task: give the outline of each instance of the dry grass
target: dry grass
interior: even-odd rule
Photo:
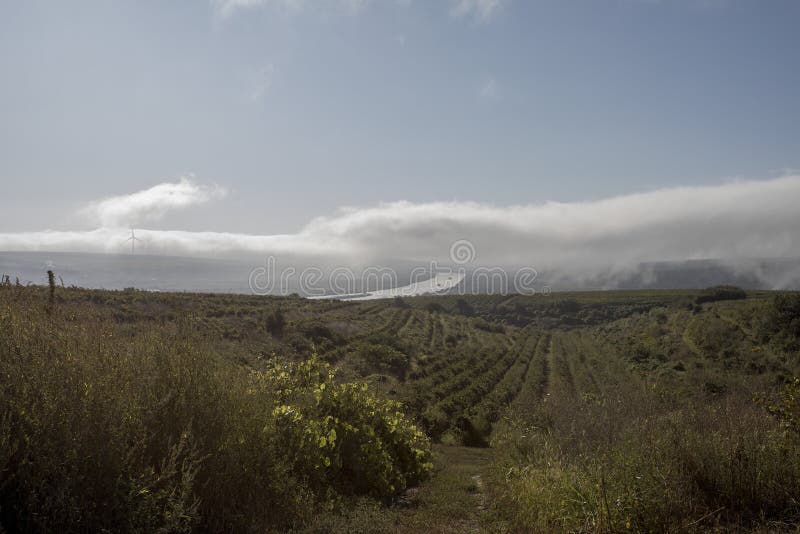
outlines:
[[[134,329],[91,307],[51,306],[37,290],[3,287],[0,292],[0,523],[8,531],[73,532],[91,531],[186,532],[199,529],[216,532],[282,530],[309,522],[316,510],[340,506],[352,494],[389,495],[424,476],[427,466],[427,441],[393,405],[356,385],[338,383],[323,364],[273,361],[259,369],[233,364],[216,352],[215,344],[203,336],[190,316],[171,323],[142,325]],[[350,469],[354,464],[369,472],[365,474]]]

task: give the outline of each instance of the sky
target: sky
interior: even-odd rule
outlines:
[[[587,250],[608,250],[609,261],[719,256],[800,256],[800,241],[791,234],[800,222],[786,198],[800,199],[800,31],[800,2],[773,0],[401,0],[22,1],[1,0],[0,15],[0,249],[117,251],[117,230],[133,226],[161,234],[157,253],[227,254],[235,242],[245,249],[352,251],[356,254],[423,254],[458,237],[483,239],[485,253],[517,261],[520,248],[547,250],[547,261],[577,257],[589,227],[601,234]],[[709,226],[705,207],[725,198]],[[645,237],[670,244],[669,249],[645,246]],[[745,212],[750,224],[742,228],[735,214]],[[736,244],[730,227],[747,232]]]

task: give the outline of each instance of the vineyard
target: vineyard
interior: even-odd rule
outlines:
[[[800,455],[800,441],[791,426],[794,406],[780,408],[785,389],[799,373],[796,296],[731,290],[595,292],[539,296],[500,295],[420,297],[368,302],[314,301],[301,298],[56,289],[0,287],[3,327],[1,434],[6,454],[0,458],[0,524],[8,530],[76,530],[112,524],[124,516],[130,530],[246,530],[437,531],[602,532],[730,529],[790,529],[800,514],[800,466],[785,459]],[[100,501],[74,478],[101,485],[88,457],[102,458],[117,478],[117,502]],[[125,462],[103,455],[95,433],[108,439]],[[113,419],[88,400],[101,398],[101,393],[113,399]],[[252,488],[273,508],[272,516],[263,516]],[[51,455],[66,449],[67,467]],[[40,491],[53,491],[52,500],[41,500]],[[47,479],[45,490],[30,485]]]

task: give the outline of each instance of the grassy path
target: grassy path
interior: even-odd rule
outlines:
[[[392,505],[388,507],[365,500],[363,505],[342,514],[321,513],[315,522],[307,528],[294,532],[298,534],[386,534],[390,533],[409,534],[465,534],[476,533],[483,534],[509,532],[502,521],[497,518],[485,489],[489,481],[489,471],[492,459],[492,449],[442,445],[433,445],[435,472],[432,478],[418,487],[410,489]]]
[[[492,534],[509,532],[502,521],[497,518],[484,488],[488,482],[493,450],[488,448],[474,448],[459,446],[433,445],[435,471],[433,477],[418,487],[409,489],[398,501],[388,507],[365,501],[364,505],[341,515],[322,512],[310,526],[293,533],[298,534],[414,534],[418,533],[431,534]]]
[[[415,533],[420,532],[444,534],[455,533],[491,533],[504,531],[502,524],[493,516],[484,491],[486,472],[491,460],[492,450],[487,448],[473,448],[456,446],[436,445],[434,449],[436,470],[435,476],[429,482],[409,492],[402,505],[403,509],[398,515],[394,531],[404,533]]]

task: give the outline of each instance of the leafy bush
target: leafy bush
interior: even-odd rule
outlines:
[[[309,519],[313,509],[330,508],[349,495],[389,496],[425,477],[430,469],[428,439],[403,415],[399,403],[382,400],[359,384],[338,383],[328,367],[315,359],[293,365],[275,360],[264,370],[255,370],[229,363],[198,331],[198,325],[188,316],[174,324],[136,328],[93,313],[77,314],[58,307],[48,316],[46,303],[29,290],[8,297],[0,296],[0,526],[10,531],[82,531],[187,532],[196,529],[219,532],[259,532],[295,528]]]
[[[481,330],[488,332],[495,333],[505,333],[505,326],[499,323],[486,321],[485,319],[480,318],[474,321],[474,327]]]
[[[321,490],[330,486],[345,494],[367,494],[378,497],[390,496],[425,478],[431,468],[429,443],[426,436],[411,423],[403,413],[399,403],[389,400],[380,400],[369,392],[366,385],[353,383],[337,384],[328,365],[315,359],[304,362],[277,364],[262,376],[279,394],[279,405],[272,411],[284,453],[290,458],[295,470],[301,472],[314,488]]]
[[[364,375],[375,373],[390,373],[402,379],[404,378],[410,364],[409,357],[405,354],[390,346],[372,343],[357,343],[352,349],[356,354],[356,365],[360,372]]]
[[[792,381],[789,382],[775,399],[769,399],[764,395],[760,395],[756,397],[756,401],[765,407],[770,414],[777,418],[783,429],[796,435],[800,435],[800,378],[795,377]]]
[[[313,321],[302,326],[301,331],[303,335],[315,345],[318,349],[323,350],[343,345],[345,341],[341,335],[334,331],[327,325],[317,321]]]

